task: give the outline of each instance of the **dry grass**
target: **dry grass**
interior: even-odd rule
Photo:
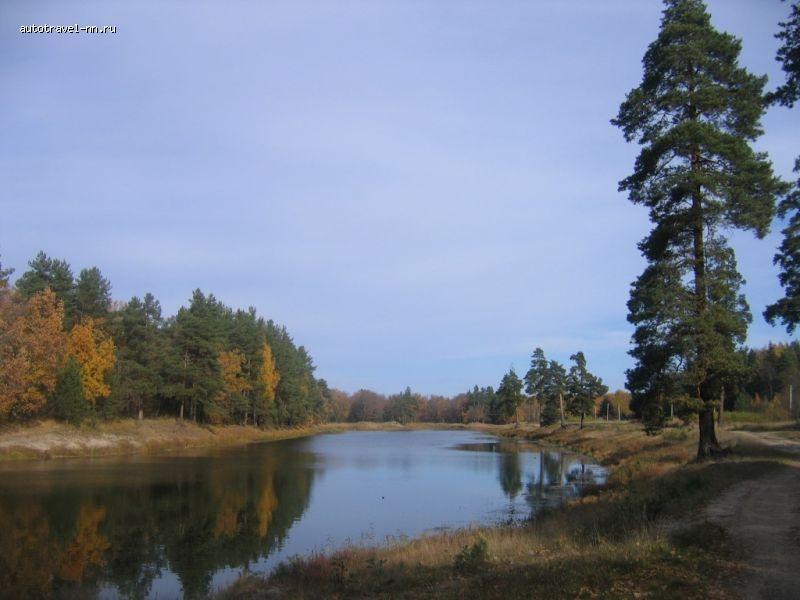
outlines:
[[[735,556],[727,549],[725,531],[717,525],[695,522],[685,518],[731,485],[748,478],[756,478],[781,467],[777,461],[741,456],[714,463],[692,464],[696,449],[696,432],[691,429],[671,429],[656,437],[647,437],[633,424],[593,424],[584,429],[545,429],[521,427],[488,428],[493,433],[566,446],[591,455],[613,469],[610,484],[566,506],[539,514],[529,525],[470,529],[427,536],[378,548],[348,547],[328,555],[319,554],[290,561],[266,579],[253,576],[245,577],[220,596],[227,598],[279,597],[284,598],[450,598],[473,597],[620,598],[643,597],[668,598],[731,598],[728,579],[736,568]]]
[[[0,433],[0,460],[29,459],[46,459],[62,457],[86,457],[122,455],[140,453],[158,453],[193,448],[240,445],[253,442],[285,439],[343,430],[345,426],[327,425],[280,429],[264,429],[235,425],[219,426],[201,425],[191,422],[164,418],[139,421],[130,419],[99,423],[95,426],[85,425],[77,428],[66,424],[49,421],[13,428],[9,427]],[[363,428],[356,423],[355,428]]]
[[[0,460],[46,459],[68,457],[94,457],[149,453],[161,453],[185,449],[236,445],[301,437],[323,433],[333,433],[354,430],[375,431],[384,430],[433,429],[465,429],[463,424],[418,424],[402,425],[398,423],[332,423],[293,428],[264,429],[248,426],[231,425],[217,426],[198,424],[188,420],[182,422],[173,418],[143,419],[123,419],[76,427],[51,420],[0,428]]]

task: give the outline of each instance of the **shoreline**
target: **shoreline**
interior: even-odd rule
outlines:
[[[427,429],[478,430],[502,435],[492,430],[508,427],[477,424],[439,424],[417,423],[405,425],[393,422],[326,423],[293,428],[278,428],[262,429],[251,426],[198,424],[187,420],[182,422],[173,418],[145,419],[126,419],[76,427],[50,420],[0,430],[0,463],[11,461],[35,461],[68,458],[95,458],[121,456],[167,454],[180,450],[239,446],[251,443],[276,441],[329,433],[352,431],[406,431]]]
[[[642,438],[640,425],[634,421],[607,423],[601,420],[591,422],[582,430],[572,423],[563,428],[558,425],[543,427],[529,423],[497,425],[478,423],[414,423],[382,422],[326,423],[297,427],[264,429],[251,426],[199,424],[188,420],[182,421],[172,418],[137,419],[132,418],[75,427],[64,423],[47,420],[0,430],[0,462],[19,461],[167,454],[181,450],[240,446],[245,444],[293,439],[323,434],[359,431],[469,430],[490,434],[502,439],[516,439],[539,445],[567,449],[593,459],[605,467],[615,467],[626,459],[624,444],[634,439],[645,446],[660,443],[665,439],[675,442],[696,434],[692,427],[667,428],[663,435]],[[732,431],[758,431],[768,426],[759,424],[752,426],[736,423],[719,429],[723,441],[732,439]],[[609,431],[621,446],[609,445],[607,440]]]

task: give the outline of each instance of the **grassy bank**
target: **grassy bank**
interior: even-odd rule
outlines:
[[[733,484],[781,469],[780,455],[750,454],[745,447],[725,461],[701,464],[691,463],[696,451],[696,433],[690,429],[671,429],[656,437],[646,437],[635,424],[594,424],[585,429],[481,428],[494,433],[568,447],[589,454],[613,469],[609,485],[561,508],[550,510],[526,525],[479,528],[426,536],[377,548],[349,547],[328,555],[319,554],[292,560],[268,577],[246,576],[220,595],[224,598],[321,598],[370,597],[415,598],[504,597],[615,598],[730,598],[733,593],[731,582],[737,571],[737,557],[722,526],[696,518],[701,507]]]
[[[239,445],[253,442],[286,439],[347,430],[380,430],[405,429],[398,424],[384,423],[325,424],[294,428],[270,429],[231,425],[222,426],[200,425],[190,421],[166,419],[147,419],[140,421],[129,419],[76,427],[53,421],[48,421],[0,430],[0,460],[33,459],[45,459],[65,457],[93,457],[148,453],[156,453],[195,448]]]

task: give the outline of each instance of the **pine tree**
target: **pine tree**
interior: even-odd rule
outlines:
[[[593,411],[595,398],[604,394],[608,391],[608,387],[602,383],[602,379],[589,372],[584,354],[580,351],[569,357],[575,364],[571,367],[568,377],[568,386],[570,398],[568,408],[571,413],[580,416],[580,429],[583,428],[585,415]]]
[[[98,319],[107,317],[111,301],[111,284],[102,274],[97,267],[81,270],[75,285],[75,308],[78,320],[87,317]]]
[[[252,416],[253,424],[257,424],[259,415],[263,416],[268,413],[270,400],[274,400],[274,387],[266,386],[263,376],[265,361],[265,353],[264,348],[266,337],[264,321],[258,317],[254,308],[250,307],[247,311],[239,310],[234,315],[232,328],[229,337],[229,345],[242,351],[244,355],[242,370],[247,383],[244,393],[244,400],[248,411],[244,415],[244,424],[248,423],[248,415]],[[265,398],[269,394],[269,401]],[[271,365],[274,369],[274,360]],[[269,359],[272,360],[270,352]]]
[[[215,412],[213,405],[218,392],[222,385],[221,373],[217,355],[224,342],[224,314],[227,309],[210,293],[207,297],[198,288],[194,292],[188,308],[182,307],[174,319],[171,327],[175,346],[180,356],[180,374],[183,386],[178,391],[181,404],[180,413],[183,417],[185,401],[189,401],[190,415],[194,420],[203,420],[207,414]]]
[[[767,101],[771,103],[778,103],[791,108],[800,98],[800,2],[794,2],[791,6],[789,19],[779,24],[781,29],[775,37],[783,42],[777,53],[776,60],[781,63],[782,69],[786,75],[786,81],[774,91],[767,95]]]
[[[90,413],[90,407],[84,396],[81,370],[79,364],[71,357],[59,374],[55,389],[50,400],[51,409],[55,417],[71,423],[78,426]]]
[[[778,213],[780,217],[789,219],[787,226],[782,231],[783,239],[778,251],[774,258],[774,264],[780,267],[779,280],[784,290],[784,297],[767,307],[763,314],[766,320],[774,325],[779,321],[783,323],[789,333],[793,333],[800,323],[800,179],[798,179],[792,192],[788,194],[780,203]],[[795,172],[800,174],[800,157],[795,162]]]
[[[775,200],[785,189],[764,154],[754,152],[750,145],[761,134],[760,119],[763,114],[765,77],[755,77],[737,64],[741,43],[735,37],[715,30],[702,0],[666,0],[660,32],[643,57],[643,82],[629,93],[612,123],[621,128],[628,143],[635,140],[643,147],[636,161],[634,173],[619,184],[633,202],[649,207],[654,229],[639,246],[649,266],[634,284],[629,305],[629,321],[636,326],[632,354],[638,363],[629,373],[628,385],[639,403],[659,407],[665,391],[663,379],[690,397],[700,423],[698,458],[705,458],[719,450],[714,427],[714,409],[727,378],[737,369],[738,349],[744,340],[751,316],[739,288],[741,283],[732,249],[728,247],[723,233],[729,229],[752,230],[759,238],[765,236],[774,213]]]
[[[133,297],[121,310],[114,314],[112,322],[113,336],[117,346],[117,358],[112,385],[111,412],[106,416],[112,416],[119,411],[124,411],[143,419],[145,411],[156,413],[160,407],[161,402],[172,395],[167,385],[168,373],[170,363],[169,356],[169,339],[163,329],[164,324],[160,304],[151,293],[147,293],[143,298]]]
[[[547,368],[545,380],[543,387],[545,402],[543,409],[542,425],[549,425],[554,423],[559,420],[562,428],[565,426],[564,415],[564,395],[567,391],[567,372],[563,365],[552,359]]]
[[[797,180],[793,189],[780,203],[778,213],[781,218],[789,218],[788,225],[782,230],[783,240],[778,252],[774,258],[774,263],[780,267],[779,280],[785,291],[784,297],[767,307],[764,313],[765,319],[773,325],[780,320],[791,334],[800,323],[800,180]],[[788,21],[780,23],[781,31],[775,36],[783,42],[776,56],[786,74],[786,82],[769,95],[767,100],[791,108],[800,98],[800,3],[796,2],[791,7],[791,14]],[[794,171],[800,174],[800,157],[796,161]]]
[[[535,399],[538,406],[539,418],[540,425],[543,405],[543,401],[544,385],[548,367],[548,362],[542,349],[537,347],[532,354],[530,367],[525,376],[525,390],[530,399]]]
[[[75,315],[74,286],[74,277],[70,266],[66,261],[49,258],[44,252],[40,251],[35,258],[28,263],[30,268],[18,278],[15,284],[18,291],[26,298],[30,298],[47,288],[51,289],[62,303],[65,311],[65,323],[67,327],[71,326]]]
[[[512,367],[507,374],[505,374],[496,392],[499,414],[506,421],[516,416],[517,409],[522,400],[522,392],[523,384]]]

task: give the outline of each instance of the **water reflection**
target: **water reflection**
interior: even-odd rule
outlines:
[[[521,514],[518,497],[524,486],[525,491],[524,500],[531,510],[528,516],[532,516],[543,507],[553,507],[579,495],[588,487],[602,484],[605,479],[605,470],[583,457],[564,451],[549,450],[522,442],[503,440],[458,445],[457,449],[496,454],[499,465],[498,480],[502,490],[508,501],[506,509],[506,520],[517,520]]]
[[[2,597],[203,597],[245,569],[263,573],[288,556],[339,546],[348,539],[379,543],[387,536],[414,535],[439,527],[456,527],[498,519],[526,517],[530,509],[556,504],[602,477],[602,471],[574,456],[496,440],[471,432],[360,432],[182,455],[8,465],[0,466],[0,589]]]
[[[531,474],[526,485],[527,495],[527,500],[534,512],[544,507],[556,506],[578,495],[588,486],[596,485],[603,482],[603,471],[596,465],[590,464],[583,458],[560,452],[542,451],[538,456],[538,472]]]
[[[308,459],[283,447],[252,461],[253,456],[238,454],[239,463],[230,464],[230,458],[175,458],[181,468],[155,468],[147,461],[129,463],[131,482],[110,476],[119,472],[117,466],[100,466],[67,478],[64,472],[4,473],[0,496],[0,588],[19,597],[65,596],[80,591],[82,595],[94,596],[102,586],[115,589],[117,596],[144,597],[151,593],[153,583],[167,566],[188,598],[208,594],[213,573],[228,566],[246,567],[282,543],[289,529],[307,507],[315,472],[312,468],[295,468]],[[58,480],[34,487],[31,493],[15,493],[15,487],[25,487],[24,476]],[[143,469],[156,476],[142,481]]]

